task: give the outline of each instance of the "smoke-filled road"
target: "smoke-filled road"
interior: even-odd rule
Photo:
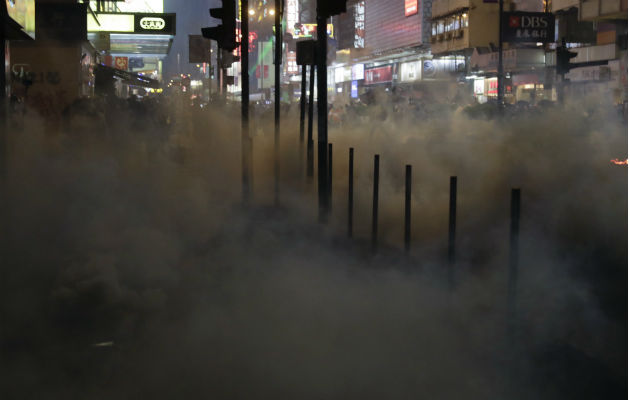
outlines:
[[[384,117],[371,112],[331,127],[329,137],[334,146],[332,213],[328,225],[318,224],[316,184],[305,179],[305,159],[299,151],[297,110],[283,114],[280,154],[280,206],[274,206],[273,122],[255,113],[252,122],[254,156],[252,196],[249,207],[242,206],[239,110],[189,110],[165,101],[132,110],[113,106],[67,115],[63,122],[52,126],[29,114],[9,130],[3,196],[1,320],[2,338],[1,387],[2,399],[424,399],[625,399],[627,380],[627,166],[612,165],[610,159],[627,159],[627,130],[617,116],[590,99],[581,99],[565,109],[489,120],[450,110],[418,119],[404,113]],[[521,188],[520,248],[513,336],[507,336],[510,189]],[[458,176],[456,256],[452,289],[447,283],[449,176]],[[373,154],[380,154],[379,254],[370,252]],[[403,253],[404,165],[413,165],[411,248],[408,258]],[[346,238],[348,147],[355,148],[354,239]]]

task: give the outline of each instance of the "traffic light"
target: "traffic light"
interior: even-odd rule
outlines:
[[[346,6],[347,0],[317,0],[317,12],[319,16],[329,17],[343,13],[347,12]]]
[[[236,36],[236,9],[235,0],[222,0],[222,8],[210,8],[210,15],[214,18],[220,19],[222,23],[214,27],[201,28],[203,37],[217,41],[218,47],[227,50],[232,51],[237,47]]]
[[[573,52],[567,49],[564,44],[556,48],[556,73],[559,75],[563,75],[569,72],[574,66],[570,66],[570,60],[578,55],[578,52]]]

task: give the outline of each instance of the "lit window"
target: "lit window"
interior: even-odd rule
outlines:
[[[462,20],[461,24],[463,28],[468,27],[468,15],[469,14],[466,13],[462,14]]]
[[[459,15],[454,17],[453,25],[453,29],[456,30],[460,29],[461,27],[461,15],[460,17]]]
[[[438,34],[440,34],[444,33],[444,20],[439,20],[437,26],[438,24],[437,29]]]
[[[432,24],[432,35],[437,35],[437,24],[438,23],[434,22]]]

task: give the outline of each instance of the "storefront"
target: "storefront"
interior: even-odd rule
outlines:
[[[0,87],[2,91],[2,98],[5,99],[11,94],[11,48],[10,43],[13,41],[31,41],[35,39],[35,0],[0,0],[0,14],[2,21],[2,27],[0,31],[0,49],[2,49],[2,68],[0,71]]]
[[[87,21],[88,38],[95,48],[106,55],[99,61],[108,66],[148,76],[153,79],[162,80],[162,61],[169,54],[176,32],[176,15],[171,13],[140,13],[88,13]]]

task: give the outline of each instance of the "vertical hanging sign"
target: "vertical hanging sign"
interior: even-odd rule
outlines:
[[[418,13],[418,0],[405,0],[405,16],[410,16]]]

